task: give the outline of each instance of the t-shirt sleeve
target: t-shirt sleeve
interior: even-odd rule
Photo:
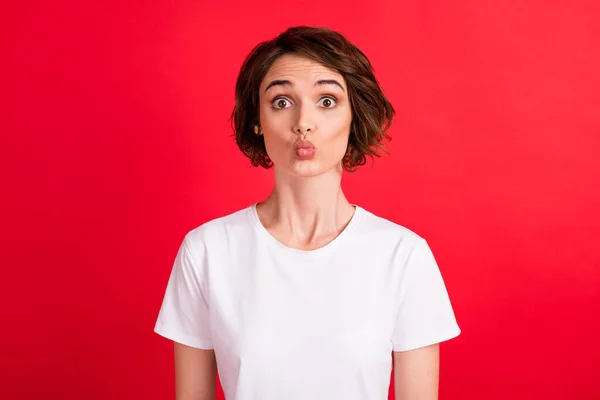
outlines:
[[[392,337],[393,351],[406,351],[442,342],[458,336],[461,332],[456,320],[446,287],[436,261],[428,244],[425,239],[420,238],[408,259],[404,276],[400,285],[400,308]]]
[[[205,255],[204,249],[191,248],[186,235],[180,246],[173,265],[160,311],[155,326],[154,331],[160,335],[179,343],[192,347],[203,349],[213,349],[210,325],[207,285],[204,269]]]

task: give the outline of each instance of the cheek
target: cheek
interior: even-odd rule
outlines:
[[[335,132],[336,136],[340,135],[344,136],[348,136],[349,131],[351,126],[352,118],[352,112],[347,108],[341,109],[343,110],[338,110],[335,114],[323,121],[324,125],[327,125],[329,132]]]
[[[266,129],[263,138],[265,143],[265,147],[267,154],[271,160],[275,161],[273,162],[281,161],[284,156],[292,145],[292,143],[288,142],[285,138],[277,134],[276,128],[272,131],[273,127],[269,127],[269,129]]]
[[[349,136],[348,131],[346,131],[342,134],[340,134],[336,141],[334,150],[336,159],[340,159],[344,157],[346,153],[348,145]]]
[[[261,127],[263,132],[263,140],[264,140],[267,153],[271,159],[277,158],[277,155],[286,144],[285,139],[278,133],[282,131],[283,125],[281,119],[274,116],[267,110],[263,111],[261,110],[259,114]]]
[[[336,147],[341,146],[346,146],[348,141],[351,126],[351,122],[350,118],[339,118],[341,119],[329,121],[326,131],[330,133],[329,142],[335,145]]]
[[[285,131],[289,127],[290,123],[290,116],[283,114],[279,114],[271,110],[265,109],[267,110],[261,110],[259,114],[261,126],[265,135],[265,139],[268,139],[273,142],[280,141],[282,140],[281,133]]]

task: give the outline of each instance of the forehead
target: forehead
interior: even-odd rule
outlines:
[[[311,84],[318,79],[329,78],[338,78],[339,82],[345,87],[345,81],[342,75],[335,70],[331,69],[316,61],[304,57],[291,54],[285,54],[277,59],[270,68],[264,78],[261,84],[261,90],[272,80],[286,79],[295,82],[304,80]]]

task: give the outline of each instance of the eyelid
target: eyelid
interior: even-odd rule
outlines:
[[[335,96],[331,95],[325,95],[319,99],[319,102],[325,99],[329,99],[334,101],[335,104],[333,106],[329,107],[325,107],[323,108],[330,109],[331,109],[335,107],[339,104],[339,100]]]
[[[335,105],[331,107],[326,107],[324,108],[329,109],[333,108],[338,105],[339,101],[339,100],[336,96],[329,94],[324,94],[319,98],[319,102],[327,98],[332,99],[335,103]],[[271,105],[277,101],[283,99],[293,104],[294,102],[286,96],[284,95],[275,95],[271,101],[270,102]],[[289,107],[287,107],[283,108],[275,107],[277,109],[284,109]]]
[[[337,97],[333,95],[331,95],[327,94],[329,95],[324,95],[318,100],[321,100],[325,98],[331,98],[337,102],[338,101],[339,101]]]
[[[288,97],[281,95],[277,95],[271,100],[270,104],[273,106],[276,101],[283,99],[291,103],[294,103]],[[282,108],[276,107],[275,107],[273,108],[278,109],[284,109],[289,107]]]
[[[291,101],[288,96],[282,95],[276,95],[276,97],[275,95],[271,101],[272,102],[273,102],[280,99],[284,99],[290,101]]]

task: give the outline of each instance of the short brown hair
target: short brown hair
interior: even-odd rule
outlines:
[[[340,73],[346,81],[352,113],[352,119],[347,151],[343,159],[343,166],[346,171],[353,172],[357,166],[365,165],[367,156],[379,156],[378,149],[388,153],[382,143],[384,139],[391,139],[386,132],[391,124],[395,112],[393,107],[387,99],[374,75],[372,66],[364,53],[339,33],[326,28],[299,26],[288,29],[272,40],[258,44],[245,59],[238,76],[235,89],[235,104],[231,117],[236,142],[240,149],[250,160],[252,165],[270,168],[273,164],[267,154],[263,135],[254,134],[254,126],[259,125],[259,87],[270,67],[280,56],[290,53],[308,58]]]

